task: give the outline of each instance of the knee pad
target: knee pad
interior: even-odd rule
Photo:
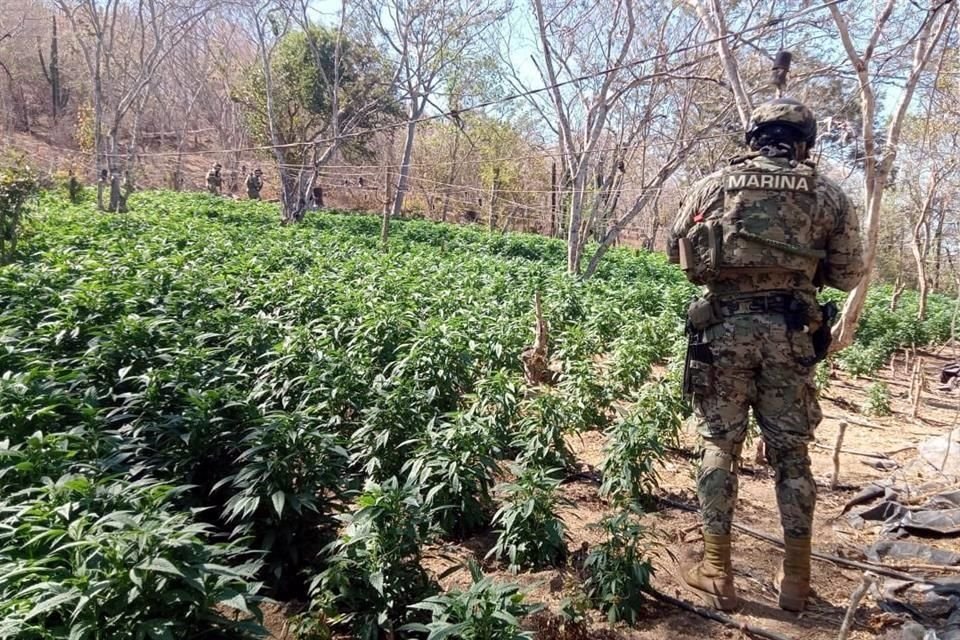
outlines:
[[[705,474],[712,470],[716,469],[723,470],[729,473],[736,474],[739,470],[742,447],[742,443],[726,443],[720,444],[711,442],[705,444],[702,452],[701,463],[701,474]]]

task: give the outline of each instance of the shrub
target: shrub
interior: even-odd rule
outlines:
[[[421,488],[433,525],[447,535],[465,536],[487,525],[491,511],[491,492],[499,466],[495,457],[497,446],[493,439],[492,420],[478,418],[470,412],[455,415],[451,423],[443,422],[429,430],[412,459],[405,465],[404,470],[411,484]]]
[[[587,576],[583,586],[587,596],[594,606],[604,612],[611,623],[623,621],[633,624],[638,622],[653,569],[650,559],[644,557],[643,541],[646,535],[644,529],[636,519],[641,514],[638,508],[632,507],[615,515],[607,517],[595,526],[605,534],[604,540],[589,550],[583,568]]]
[[[39,190],[38,177],[27,164],[25,157],[7,157],[0,168],[0,265],[10,262],[17,249],[18,240],[21,234],[26,202]]]
[[[181,490],[147,481],[97,480],[77,475],[69,475],[8,496],[0,506],[0,637],[59,639],[132,638],[188,638],[219,631],[240,638],[263,634],[258,622],[255,575],[259,565],[237,544],[211,544],[205,540],[212,533],[208,526],[192,522],[189,514],[171,511],[170,500]],[[233,620],[220,608],[223,604],[248,616],[244,621]]]
[[[514,426],[523,398],[523,382],[519,375],[500,369],[490,375],[482,377],[476,382],[473,394],[466,398],[468,410],[480,419],[490,418],[489,430],[491,435],[499,448],[505,451],[515,444]]]
[[[828,390],[831,382],[832,364],[832,360],[830,359],[819,362],[816,366],[814,377],[816,389],[820,392]]]
[[[431,623],[408,625],[408,630],[428,633],[427,640],[439,640],[446,638],[464,640],[532,640],[534,634],[520,630],[520,619],[542,609],[542,605],[524,604],[524,596],[517,585],[499,585],[483,574],[476,562],[472,560],[467,564],[473,581],[467,591],[452,591],[429,598],[411,607],[429,612],[432,618]]]
[[[523,568],[532,568],[560,565],[566,558],[567,551],[566,544],[567,535],[563,522],[558,513],[558,507],[564,502],[556,491],[560,481],[551,476],[558,470],[531,466],[523,467],[514,466],[512,471],[517,478],[512,482],[498,485],[497,491],[503,498],[503,504],[492,519],[498,534],[497,542],[487,555],[499,559],[507,558],[510,571],[516,572]]]
[[[602,472],[601,495],[619,504],[626,504],[647,499],[657,487],[656,469],[664,454],[660,425],[656,421],[658,403],[650,399],[656,387],[644,387],[648,396],[642,396],[629,413],[617,420],[607,429]]]
[[[339,501],[348,455],[335,434],[323,432],[317,420],[301,414],[270,414],[262,423],[250,428],[241,444],[244,450],[237,459],[237,472],[224,478],[213,489],[225,486],[233,493],[222,510],[225,521],[238,524],[234,534],[251,538],[254,547],[266,551],[266,568],[272,586],[279,590],[279,595],[298,594],[297,583],[298,574],[313,561],[322,547],[324,534],[331,535],[335,525],[333,518],[335,503]]]
[[[884,382],[875,382],[868,387],[867,392],[867,396],[866,409],[868,414],[879,417],[891,415],[890,397],[889,388]]]
[[[573,468],[575,461],[575,455],[566,440],[566,434],[572,431],[571,418],[574,410],[560,390],[547,388],[538,390],[523,400],[520,407],[520,416],[517,427],[517,435],[512,447],[519,452],[517,460],[520,464],[562,470]]]
[[[0,441],[0,495],[9,495],[24,489],[40,486],[49,478],[58,478],[72,472],[76,473],[90,470],[90,461],[96,457],[100,441],[96,434],[91,434],[81,427],[77,427],[69,432],[44,434],[38,431],[17,444],[11,444],[10,439]]]
[[[381,483],[368,482],[356,503],[357,511],[340,517],[345,525],[339,537],[327,549],[327,568],[314,579],[311,585],[312,606],[316,616],[329,619],[336,625],[347,624],[355,636],[365,640],[377,640],[382,633],[391,634],[409,620],[411,613],[408,607],[436,591],[435,586],[420,565],[420,553],[429,532],[429,514],[416,487],[409,482],[401,485],[395,477]]]
[[[850,375],[856,377],[868,376],[883,366],[886,361],[887,355],[886,350],[878,346],[862,346],[857,343],[838,353],[837,360],[840,367]]]

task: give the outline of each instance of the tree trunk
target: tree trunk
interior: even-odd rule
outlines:
[[[389,162],[392,160],[393,142],[393,138],[391,135],[390,139],[387,164],[384,168],[384,193],[381,232],[381,246],[384,250],[387,248],[389,239],[390,213],[390,209],[393,201],[391,189],[391,174]]]
[[[748,125],[752,108],[750,99],[742,81],[737,60],[730,46],[724,13],[719,0],[691,0],[701,20],[707,27],[716,42],[717,51],[724,68],[725,74],[730,86],[741,123],[745,130]]]
[[[582,226],[582,206],[584,191],[584,185],[586,178],[585,163],[581,160],[574,178],[574,182],[570,202],[567,236],[567,272],[571,275],[579,275],[581,270],[582,248],[581,240]]]
[[[397,217],[401,215],[409,178],[410,166],[415,138],[417,120],[423,112],[418,99],[417,104],[411,108],[410,115],[407,125],[403,151],[393,198],[393,202],[390,211],[390,217]]]
[[[489,226],[489,231],[492,232],[496,230],[497,222],[497,214],[496,203],[500,171],[499,167],[494,167],[492,179],[488,206]]]
[[[459,150],[461,131],[458,126],[455,130],[455,135],[453,149],[450,162],[450,170],[448,174],[443,196],[441,216],[441,222],[446,222],[449,209],[449,202],[452,187],[458,171],[458,165],[456,161]]]
[[[918,305],[917,320],[922,321],[925,315],[928,293],[928,283],[926,259],[929,253],[929,216],[932,210],[934,197],[937,189],[938,179],[934,176],[931,181],[916,220],[912,227],[911,240],[911,248],[916,265],[919,296]]]
[[[943,255],[943,229],[945,217],[945,213],[941,207],[937,223],[936,231],[934,236],[935,250],[935,257],[932,287],[933,291],[939,291],[941,285],[940,281]]]
[[[0,62],[0,67],[7,77],[9,93],[13,108],[14,119],[13,121],[14,129],[21,132],[30,132],[30,126],[29,114],[23,90],[22,83],[17,83],[6,65]]]
[[[907,285],[901,279],[901,274],[898,273],[897,277],[894,283],[889,310],[892,313],[896,312],[901,297]]]
[[[557,237],[559,233],[559,219],[558,200],[557,167],[556,160],[551,163],[551,179],[550,202],[550,237]]]
[[[113,213],[126,213],[126,208],[121,188],[120,177],[118,173],[112,173],[110,179],[109,210]]]

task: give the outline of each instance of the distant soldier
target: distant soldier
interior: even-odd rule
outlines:
[[[222,165],[216,162],[206,176],[206,183],[208,190],[211,194],[220,195],[223,180],[221,174]]]
[[[261,169],[257,168],[252,174],[248,175],[245,181],[245,185],[247,190],[248,198],[252,200],[260,200],[261,198],[260,192],[263,186],[262,175]]]
[[[124,213],[127,211],[126,202],[121,181],[120,170],[113,167],[110,171],[110,181],[109,210],[116,213]]]
[[[75,204],[79,202],[83,192],[83,188],[82,186],[76,177],[73,169],[69,169],[68,190],[68,195],[71,202]]]

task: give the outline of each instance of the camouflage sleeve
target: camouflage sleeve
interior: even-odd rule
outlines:
[[[694,184],[682,198],[677,216],[668,235],[667,244],[667,255],[670,262],[679,264],[679,252],[678,239],[685,236],[698,219],[707,215],[723,205],[722,183],[719,171],[706,177]]]
[[[823,279],[825,284],[843,291],[849,291],[857,285],[864,275],[864,268],[859,223],[856,209],[848,197],[839,186],[831,182],[826,182],[824,186],[824,204],[831,209],[833,220],[833,227],[827,241],[826,250],[827,256],[824,262]]]

